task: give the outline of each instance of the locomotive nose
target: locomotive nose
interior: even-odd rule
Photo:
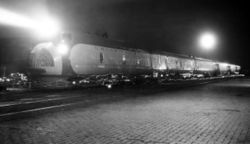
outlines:
[[[41,75],[61,75],[62,71],[62,59],[60,55],[56,50],[56,46],[52,43],[50,42],[46,42],[48,43],[42,43],[35,46],[31,53],[30,59],[30,63],[31,69],[36,70],[42,71]]]

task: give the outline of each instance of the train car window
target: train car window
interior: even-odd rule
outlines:
[[[102,65],[104,58],[104,56],[102,52],[100,54],[100,62]]]
[[[140,59],[137,59],[137,62],[136,62],[139,66],[140,63]]]
[[[219,70],[219,64],[215,64],[215,70]]]
[[[122,59],[122,63],[125,64],[126,64],[126,59],[125,54],[123,54]]]
[[[183,61],[181,61],[179,62],[180,68],[183,68]]]
[[[178,67],[178,61],[176,59],[175,64],[176,62],[176,67]]]

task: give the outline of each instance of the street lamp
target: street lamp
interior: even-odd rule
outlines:
[[[200,47],[205,50],[209,50],[214,49],[217,44],[217,38],[215,34],[211,32],[205,32],[201,34],[198,41],[199,43],[199,47]]]

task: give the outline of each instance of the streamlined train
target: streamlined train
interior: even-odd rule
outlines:
[[[191,56],[164,52],[156,53],[150,53],[140,49],[136,49],[116,47],[109,47],[84,43],[82,42],[74,42],[70,39],[63,39],[63,38],[54,42],[45,42],[37,44],[32,50],[30,59],[31,65],[31,70],[30,70],[33,81],[35,87],[67,87],[81,83],[88,83],[93,82],[97,84],[103,85],[108,81],[112,83],[112,79],[130,81],[137,77],[147,77],[171,79],[187,79],[195,77],[199,78],[203,77],[207,77],[231,75],[235,75],[239,74],[240,66],[238,65],[232,64]]]

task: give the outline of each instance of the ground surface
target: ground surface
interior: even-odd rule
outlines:
[[[250,79],[238,79],[185,88],[181,88],[172,90],[157,92],[153,90],[150,94],[148,89],[143,92],[137,93],[133,90],[124,90],[120,92],[108,93],[110,95],[123,95],[129,97],[122,100],[100,103],[86,107],[65,110],[43,115],[36,117],[0,123],[0,142],[3,144],[55,144],[78,144],[82,143],[99,144],[145,144],[163,144],[174,143],[187,144],[191,143],[204,144],[250,144]],[[74,95],[74,92],[68,94]],[[108,94],[99,94],[100,96]]]

